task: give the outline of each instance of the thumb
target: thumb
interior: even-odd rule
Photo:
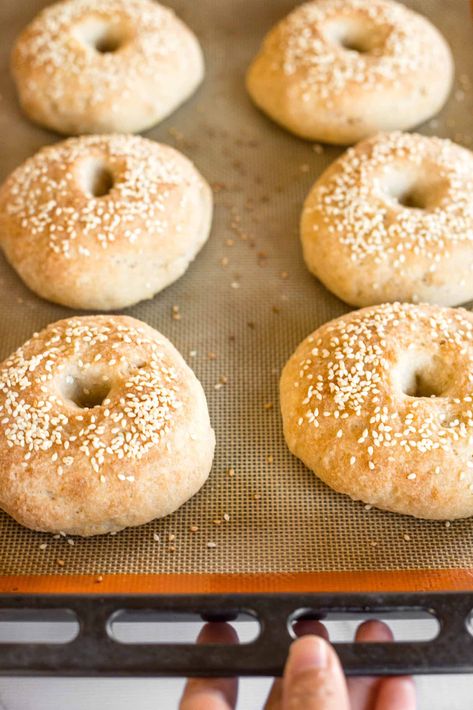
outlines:
[[[292,644],[285,670],[283,685],[283,710],[349,710],[350,706],[344,674],[337,656],[330,644],[320,637],[314,636],[306,636],[297,640]]]

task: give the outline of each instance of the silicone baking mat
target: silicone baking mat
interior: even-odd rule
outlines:
[[[448,588],[455,573],[467,585],[473,562],[473,519],[447,524],[422,521],[370,509],[330,490],[287,451],[282,434],[277,395],[280,369],[301,339],[323,323],[350,310],[312,277],[303,265],[297,227],[303,199],[322,170],[341,153],[341,149],[304,142],[283,131],[258,112],[250,102],[244,88],[244,73],[265,32],[295,5],[287,0],[168,0],[170,4],[199,36],[206,58],[206,80],[196,95],[165,122],[147,133],[147,137],[172,144],[191,158],[214,188],[216,208],[210,240],[184,277],[151,301],[141,303],[126,312],[160,330],[179,348],[204,385],[218,442],[212,474],[204,489],[173,516],[113,535],[87,539],[56,538],[22,528],[6,515],[0,514],[0,570],[5,590],[13,579],[17,588],[43,580],[106,580],[110,574],[125,581],[122,588],[136,587],[132,580],[152,577],[165,587],[167,579],[186,578],[187,592],[200,588],[198,580],[231,579],[234,592],[245,575],[259,577],[264,588],[279,588],[277,581],[287,577],[316,587],[322,579],[345,579],[352,586],[383,578],[388,586],[396,579],[430,580],[436,569]],[[456,85],[442,114],[420,128],[422,132],[448,137],[473,148],[472,25],[467,0],[410,0],[407,4],[432,19],[450,41],[456,60]],[[43,145],[60,138],[30,123],[20,112],[7,68],[9,54],[16,34],[47,3],[42,0],[2,0],[0,7],[1,44],[0,91],[1,178]],[[4,358],[35,331],[73,312],[39,299],[27,289],[2,259],[0,263],[0,359]]]

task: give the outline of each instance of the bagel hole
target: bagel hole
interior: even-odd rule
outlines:
[[[325,27],[325,33],[330,40],[344,49],[348,51],[363,54],[369,53],[379,45],[379,38],[373,27],[360,22],[352,18],[348,19],[334,21]]]
[[[347,36],[339,38],[339,43],[344,49],[362,54],[370,51],[371,47],[367,45],[366,38],[357,36]]]
[[[61,387],[64,398],[80,408],[85,409],[91,409],[102,405],[106,399],[111,389],[111,385],[109,381],[102,378],[84,378],[67,375]]]
[[[438,357],[425,352],[409,352],[402,358],[394,372],[394,375],[400,389],[404,395],[414,398],[430,398],[447,397],[446,392],[451,388],[454,378],[454,373],[450,365]]]
[[[99,198],[107,196],[111,191],[114,185],[114,176],[108,165],[97,159],[91,159],[82,164],[81,169],[81,183],[84,191],[95,198]]]
[[[87,45],[99,54],[109,54],[114,53],[121,49],[127,42],[129,38],[128,33],[124,26],[114,23],[114,24],[104,19],[94,18],[90,18],[82,23],[76,28],[76,35],[81,42]]]
[[[94,47],[96,51],[103,54],[116,52],[122,45],[123,43],[121,38],[115,35],[111,34],[106,34],[101,37],[98,37],[95,41]]]
[[[440,382],[431,378],[423,372],[415,372],[413,377],[406,387],[405,394],[411,397],[422,398],[441,397],[443,392],[443,388]]]
[[[425,210],[427,207],[427,199],[424,191],[418,187],[413,187],[397,195],[393,195],[393,196],[401,206],[410,209]]]
[[[424,210],[428,209],[431,199],[431,193],[424,181],[417,175],[404,172],[400,169],[394,170],[389,169],[382,179],[382,190],[398,205],[404,208],[414,210]]]

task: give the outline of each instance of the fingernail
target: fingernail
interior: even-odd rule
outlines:
[[[328,662],[328,656],[326,643],[320,638],[316,636],[306,636],[293,643],[290,652],[290,660],[291,670],[294,675],[308,670],[321,669],[326,667]]]

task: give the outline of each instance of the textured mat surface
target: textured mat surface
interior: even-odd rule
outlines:
[[[304,268],[298,236],[298,222],[303,199],[316,177],[341,151],[337,148],[314,146],[290,135],[271,123],[252,106],[244,90],[244,71],[267,29],[295,5],[287,0],[202,0],[198,2],[168,1],[199,36],[206,56],[207,72],[205,82],[195,97],[147,136],[174,145],[191,157],[215,189],[216,213],[210,241],[184,277],[153,300],[142,303],[127,312],[159,329],[179,348],[204,384],[218,441],[214,467],[207,486],[192,501],[170,518],[111,536],[71,542],[24,529],[0,513],[0,574],[26,574],[220,572],[292,572],[473,567],[473,519],[447,526],[371,510],[329,490],[288,453],[282,435],[277,391],[280,368],[302,338],[324,322],[349,310],[326,290]],[[471,148],[473,104],[471,57],[472,23],[465,0],[410,0],[408,4],[428,16],[442,29],[454,48],[457,63],[455,89],[442,115],[420,128],[423,132],[450,137]],[[15,35],[45,3],[41,0],[1,0],[0,11],[1,42],[0,47],[0,148],[2,177],[41,146],[59,138],[29,123],[19,110],[7,69],[8,57]],[[72,312],[40,300],[25,287],[2,259],[0,263],[0,359],[4,358],[35,331]],[[180,320],[172,319],[172,306],[179,306]]]

